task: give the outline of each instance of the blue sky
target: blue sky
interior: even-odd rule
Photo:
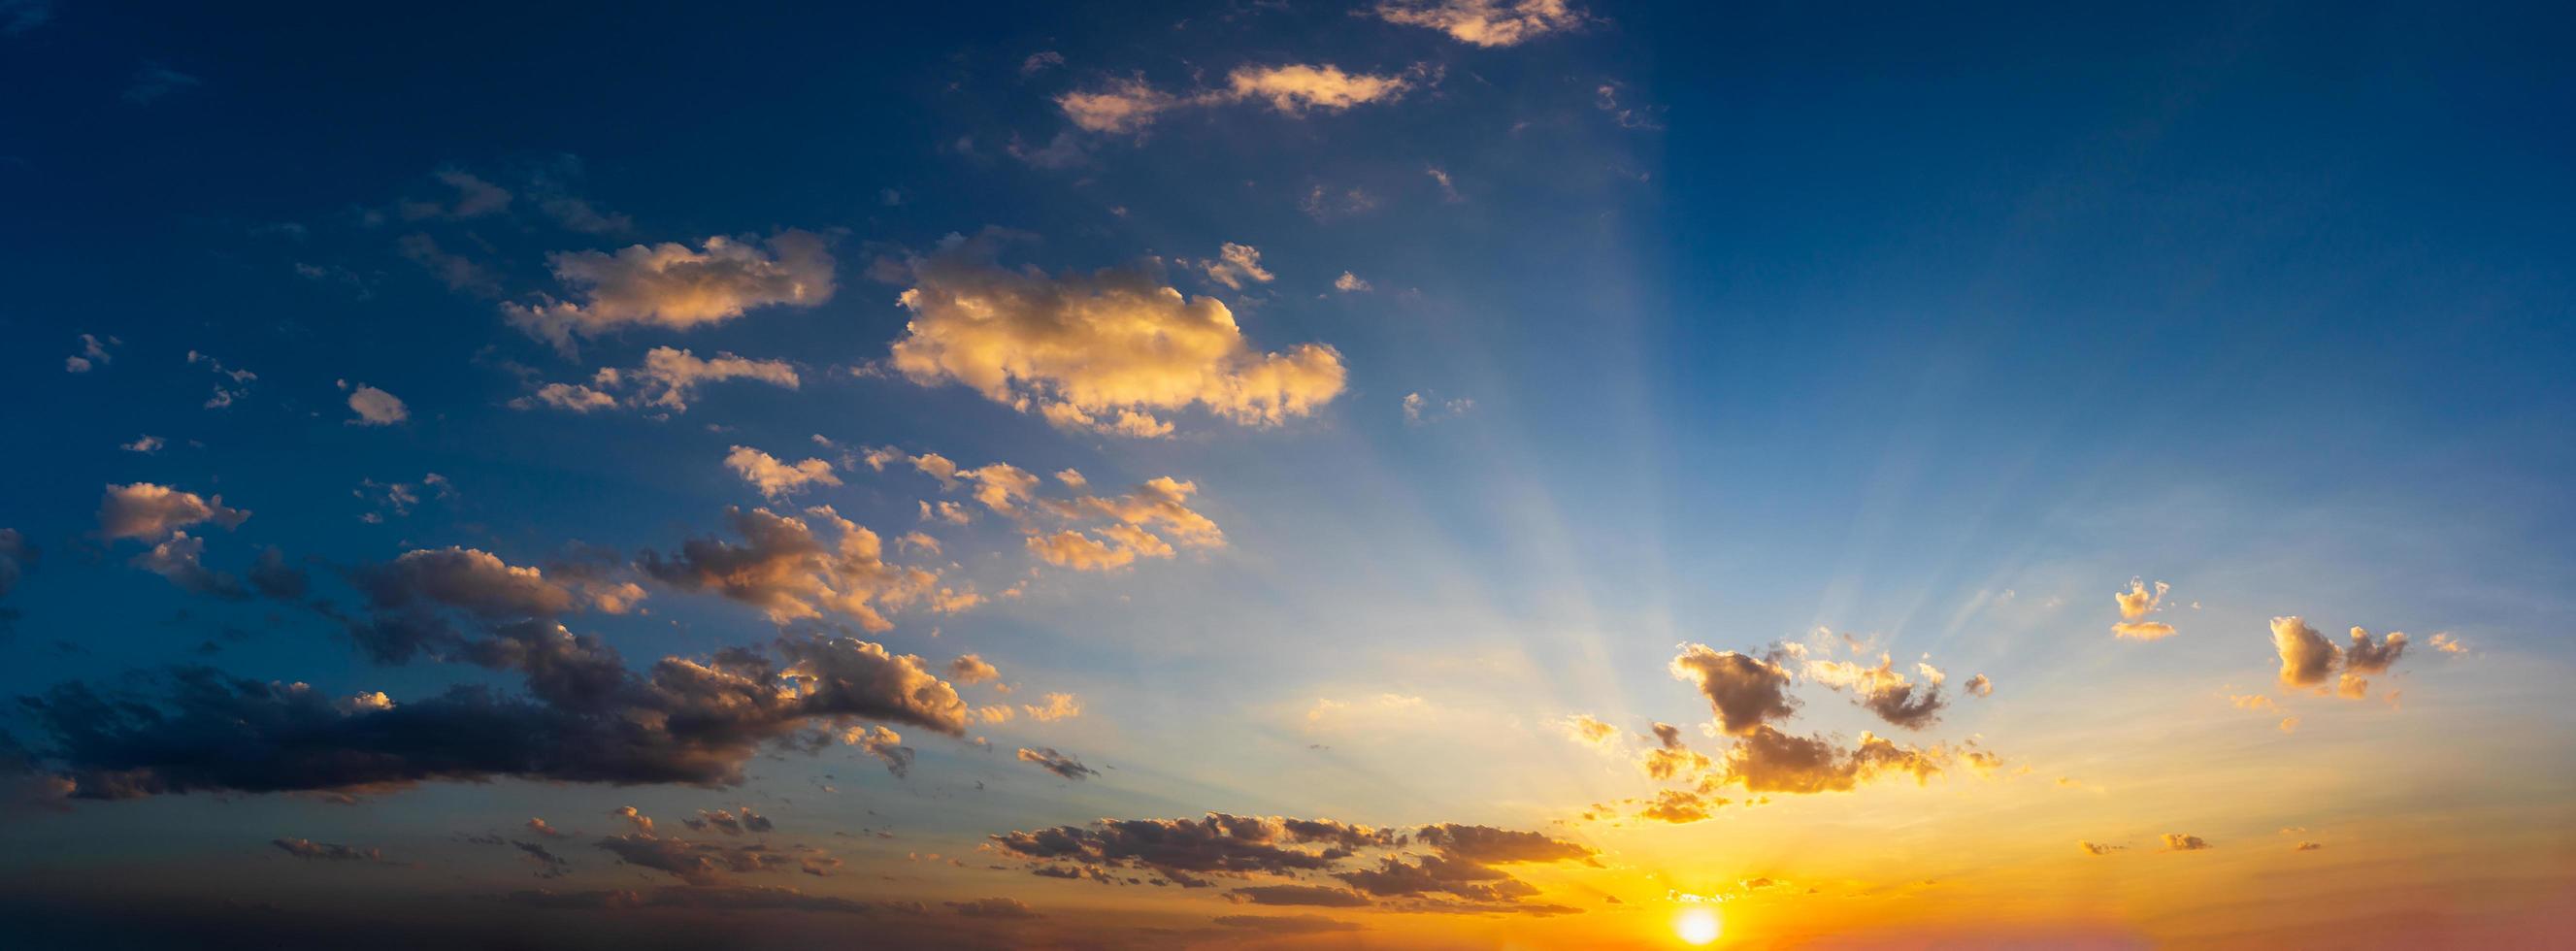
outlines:
[[[171,711],[174,667],[421,707],[457,684],[564,712],[532,662],[488,659],[529,623],[598,639],[640,686],[663,658],[715,665],[747,648],[792,682],[799,651],[881,646],[962,704],[929,713],[885,697],[718,745],[729,774],[692,782],[528,768],[442,774],[393,749],[383,783],[281,781],[109,795],[110,775],[179,776],[147,728],[91,744],[35,703],[0,719],[18,759],[0,876],[97,913],[50,913],[45,934],[93,936],[123,909],[275,903],[288,941],[337,900],[428,918],[453,905],[532,934],[668,925],[725,944],[699,903],[789,887],[770,925],[819,928],[852,901],[901,944],[1074,947],[1087,935],[1186,945],[1671,946],[1666,920],[1713,902],[1744,946],[2022,940],[2266,945],[2326,924],[2409,945],[2564,931],[2572,720],[2554,696],[2570,667],[2576,336],[2565,13],[2540,6],[2189,4],[2137,11],[1444,1],[732,9],[680,5],[218,10],[0,2],[0,234],[16,292],[0,309],[0,434],[20,464],[0,468],[8,696],[83,684]],[[1010,832],[1212,812],[1415,830],[1351,860],[1502,874],[1410,893],[1332,863],[1220,875],[1216,888],[1101,887],[1037,869],[1186,880],[1178,860],[1031,854]],[[873,531],[894,574],[714,580],[690,540],[745,540],[728,511],[761,508],[834,539],[836,518]],[[1731,652],[1795,693],[1794,721],[1743,720],[1686,645]],[[839,865],[688,875],[635,860],[636,850],[754,845]],[[1765,736],[1819,736],[1839,757],[1839,789],[1770,786]],[[2402,923],[2232,903],[2230,890],[2292,877],[2283,894],[2364,895]],[[131,485],[249,512],[111,530]],[[407,661],[369,652],[362,628],[419,610],[454,630]],[[1446,822],[1536,837],[1547,858],[1495,859],[1422,830]],[[753,368],[657,396],[645,368],[670,350]],[[2281,616],[2305,617],[2349,682],[2295,678]],[[560,872],[490,843],[534,815],[562,827]],[[698,811],[752,807],[776,823],[768,838],[678,827]],[[810,583],[875,591],[870,608],[780,609]],[[310,580],[300,595],[246,587],[265,550]],[[893,727],[916,759],[889,771],[850,730]],[[1897,739],[1923,774],[1870,763],[1869,736]],[[2135,579],[2170,592],[2131,618],[2110,601]],[[2409,645],[2388,663],[2338,633],[2356,626]],[[204,547],[186,570],[140,564],[172,541]],[[813,472],[764,488],[734,456]],[[1909,722],[1876,705],[1930,692],[1936,716]],[[1650,816],[1657,795],[1708,803],[1705,818]],[[2149,855],[2180,824],[2215,848]],[[595,722],[635,722],[662,702],[630,699]],[[1702,765],[1657,776],[1657,751],[1697,752]],[[1030,485],[980,502],[977,472]],[[593,907],[627,888],[660,908]],[[376,851],[338,860],[285,841]],[[1089,765],[1050,774],[1031,750]]]

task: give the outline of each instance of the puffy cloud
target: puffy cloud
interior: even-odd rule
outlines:
[[[1964,689],[1972,696],[1982,698],[1991,696],[1993,692],[1993,686],[1987,675],[1977,674],[1971,678]]]
[[[725,465],[768,497],[774,499],[815,485],[840,486],[842,481],[833,473],[831,463],[814,457],[791,465],[755,448],[737,445],[732,447],[725,460]]]
[[[1330,869],[1362,848],[1400,846],[1406,839],[1398,832],[1329,820],[1238,816],[1210,812],[1202,819],[1101,819],[1088,826],[1063,826],[991,836],[991,847],[1003,855],[1045,863],[1065,863],[1096,868],[1128,868],[1149,871],[1187,887],[1205,886],[1199,875],[1286,875]]]
[[[221,496],[205,497],[153,483],[136,483],[128,485],[108,485],[98,515],[101,537],[112,540],[129,538],[154,541],[168,538],[179,529],[208,521],[229,529],[240,526],[252,513],[223,506]]]
[[[1790,670],[1775,659],[1757,658],[1734,651],[1719,652],[1700,644],[1685,644],[1669,666],[1673,677],[1694,683],[1708,700],[1724,732],[1740,736],[1750,736],[1770,721],[1788,718],[1795,711],[1795,701],[1786,693],[1792,677]]]
[[[1079,716],[1082,710],[1074,695],[1067,693],[1048,693],[1043,696],[1044,705],[1023,705],[1022,709],[1033,719],[1043,722],[1052,722]]]
[[[1851,790],[1858,782],[1886,775],[1909,775],[1921,783],[1940,772],[1945,751],[1937,747],[1927,750],[1898,744],[1864,731],[1857,745],[1847,753],[1822,737],[1798,737],[1765,725],[1742,737],[1725,755],[1723,782],[1741,785],[1746,791],[1807,794]]]
[[[1028,762],[1068,780],[1081,780],[1097,774],[1097,770],[1087,767],[1074,757],[1048,747],[1033,748],[1021,748],[1017,750],[1017,760]]]
[[[2175,629],[2169,624],[2145,620],[2151,612],[2158,610],[2162,598],[2171,588],[2166,582],[2156,582],[2151,592],[2143,580],[2134,578],[2128,591],[2115,593],[2115,601],[2124,620],[2113,625],[2115,636],[2121,638],[2153,641],[2175,634]]]
[[[1209,280],[1234,290],[1241,290],[1246,283],[1269,283],[1276,276],[1262,267],[1260,251],[1254,247],[1229,242],[1222,245],[1218,259],[1200,261],[1190,265],[1205,274]]]
[[[762,833],[774,831],[774,823],[745,806],[738,814],[721,808],[713,810],[698,809],[696,816],[684,819],[683,823],[692,830],[701,831],[714,830],[730,836],[739,836],[749,833]]]
[[[1291,64],[1276,66],[1239,66],[1229,73],[1223,86],[1182,95],[1162,91],[1136,76],[1116,78],[1096,88],[1069,92],[1057,98],[1057,104],[1077,127],[1086,131],[1115,134],[1140,133],[1166,113],[1186,108],[1215,106],[1241,102],[1261,102],[1284,114],[1301,115],[1309,110],[1340,111],[1362,104],[1398,99],[1412,87],[1413,80],[1405,75],[1349,74],[1334,65]]]
[[[354,425],[387,426],[408,420],[408,409],[404,401],[388,392],[372,386],[360,384],[351,393],[347,400],[348,407],[357,414],[357,418],[349,422]]]
[[[901,735],[881,725],[876,725],[866,729],[854,729],[845,734],[844,741],[879,759],[894,776],[901,778],[906,777],[917,752],[911,747],[903,745]]]
[[[83,347],[81,353],[67,357],[65,361],[65,371],[71,373],[86,373],[98,366],[102,366],[112,362],[112,357],[107,344],[122,342],[111,335],[104,344],[96,335],[84,333],[78,336]]]
[[[711,663],[669,656],[642,676],[626,670],[615,653],[593,638],[574,637],[553,626],[523,621],[469,647],[477,663],[524,672],[530,696],[511,697],[474,685],[403,703],[343,703],[301,684],[261,683],[198,667],[173,671],[162,697],[65,684],[21,703],[30,720],[51,734],[50,756],[81,798],[115,799],[197,791],[258,792],[387,789],[433,780],[481,781],[501,777],[560,782],[739,784],[743,765],[764,746],[789,739],[818,722],[844,727],[856,720],[898,723],[961,737],[969,719],[966,705],[915,656],[891,654],[880,645],[843,638],[782,639],[783,666],[748,651],[730,650]]]
[[[946,668],[951,680],[962,685],[971,685],[996,680],[1000,675],[999,670],[976,654],[970,653],[954,658]]]
[[[296,858],[331,861],[382,861],[383,857],[379,849],[327,843],[318,843],[302,838],[281,838],[270,841],[273,846]]]
[[[1059,426],[1150,436],[1169,431],[1153,413],[1197,406],[1241,425],[1273,425],[1310,414],[1342,392],[1347,374],[1337,350],[1312,342],[1269,354],[1252,348],[1226,305],[1210,297],[1189,298],[1139,267],[1060,275],[1006,269],[993,261],[983,242],[954,241],[933,255],[910,263],[914,285],[899,297],[914,317],[892,348],[892,367],[920,385],[959,381],[999,403],[1038,413]]]
[[[2431,637],[2429,642],[2433,648],[2444,653],[2459,654],[2468,652],[2466,646],[2447,632],[2438,632]]]
[[[191,593],[236,600],[249,597],[250,593],[236,576],[207,569],[201,562],[205,541],[179,531],[132,559],[131,564],[161,575],[181,589]]]
[[[1484,47],[1506,47],[1543,36],[1578,29],[1585,21],[1585,15],[1566,0],[1385,0],[1374,9],[1377,16],[1386,22],[1436,29],[1461,42]]]
[[[1701,821],[1710,817],[1710,809],[1725,805],[1729,800],[1716,797],[1706,797],[1694,791],[1669,789],[1659,791],[1655,799],[1637,812],[1638,817],[1669,823],[1684,824]]]
[[[143,434],[133,441],[128,443],[120,444],[119,448],[127,451],[145,454],[153,454],[166,446],[166,441],[161,437],[148,434]]]
[[[649,817],[644,815],[635,807],[630,805],[616,808],[609,814],[627,822],[635,828],[640,835],[650,837],[654,832],[654,821]]]
[[[533,833],[543,837],[554,838],[565,837],[567,833],[549,824],[542,817],[533,817],[524,825]]]
[[[682,589],[712,592],[760,608],[776,623],[823,616],[826,611],[849,617],[873,632],[892,628],[879,608],[899,608],[934,594],[937,576],[926,570],[890,564],[883,560],[882,543],[877,533],[843,519],[828,506],[806,510],[810,521],[834,527],[838,537],[828,544],[807,521],[776,514],[764,508],[729,510],[728,519],[745,541],[742,545],[713,538],[689,539],[672,559],[649,551],[641,565],[646,574]]]
[[[2274,617],[2270,623],[2276,650],[2281,660],[2280,681],[2286,686],[2306,688],[2322,685],[2340,658],[2342,651],[2297,616]]]
[[[2164,833],[2160,838],[2164,845],[2164,851],[2184,851],[2205,850],[2213,847],[2199,836],[2174,833]]]
[[[548,258],[553,274],[579,299],[572,302],[543,298],[532,304],[503,304],[506,318],[524,331],[570,353],[576,337],[594,337],[630,326],[647,325],[683,330],[725,321],[756,307],[775,305],[814,307],[828,300],[835,291],[834,261],[821,236],[787,228],[758,246],[722,236],[710,237],[696,251],[678,243],[630,246],[612,254],[595,251],[561,252]]]
[[[1873,668],[1846,661],[1812,660],[1806,664],[1807,677],[1837,690],[1849,689],[1860,704],[1891,724],[1908,729],[1919,730],[1936,722],[1945,703],[1940,690],[1940,672],[1927,664],[1921,667],[1928,683],[1916,684],[1893,668],[1891,656],[1882,652],[1881,663]]]
[[[1333,282],[1333,287],[1338,291],[1344,293],[1364,293],[1372,290],[1372,285],[1367,281],[1358,277],[1353,272],[1345,271]]]
[[[2348,671],[2359,673],[2378,673],[2387,671],[2402,655],[2408,642],[2404,633],[2390,632],[2383,640],[2375,642],[2367,631],[2360,627],[2352,627],[2349,632],[2351,642],[2344,652],[2345,666]]]
[[[751,380],[793,390],[801,387],[800,375],[790,363],[776,360],[755,360],[720,351],[713,359],[698,358],[691,350],[657,346],[648,352],[643,364],[633,369],[601,368],[588,384],[547,383],[530,395],[511,401],[511,407],[525,410],[541,405],[582,414],[623,405],[684,413],[703,384],[733,380]]]

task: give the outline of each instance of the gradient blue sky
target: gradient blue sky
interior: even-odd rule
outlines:
[[[460,663],[374,663],[328,616],[286,600],[195,595],[129,563],[146,545],[100,537],[102,487],[152,482],[251,511],[237,529],[197,524],[209,568],[241,575],[271,545],[311,572],[316,598],[359,613],[353,574],[416,549],[477,548],[518,567],[596,561],[649,590],[641,612],[565,617],[630,662],[843,635],[927,660],[978,653],[1016,690],[958,685],[971,707],[1074,694],[1078,717],[977,724],[958,740],[904,729],[920,760],[900,779],[854,749],[762,752],[742,785],[429,782],[337,802],[299,792],[27,801],[0,822],[0,879],[99,913],[13,911],[73,936],[128,908],[274,902],[290,935],[331,902],[479,909],[512,891],[686,888],[593,847],[628,804],[662,821],[747,803],[850,872],[741,882],[930,910],[886,926],[895,943],[1032,946],[1120,940],[1099,915],[1144,915],[1171,944],[1667,946],[1677,896],[1726,894],[1730,939],[1751,946],[1968,939],[2265,945],[2330,926],[2361,944],[2571,933],[2576,721],[2565,701],[2576,583],[2576,275],[2569,14],[2545,5],[2176,4],[2145,8],[1577,3],[1557,30],[1485,46],[1340,3],[498,6],[232,9],[0,2],[0,238],[13,292],[0,306],[0,521],[41,551],[5,595],[10,697],[76,682],[140,689],[177,664],[406,702],[465,682],[516,692],[520,676]],[[1057,278],[1125,265],[1230,308],[1255,352],[1327,344],[1348,376],[1313,412],[1250,426],[1184,406],[1156,440],[1059,427],[961,386],[891,372],[909,260],[994,228],[1002,262]],[[1307,906],[1359,931],[1206,924],[1251,907],[1195,893],[1040,880],[987,836],[1116,818],[1209,813],[1538,830],[1591,851],[1594,867],[1511,866],[1572,915]],[[1779,800],[1688,824],[1593,821],[1594,805],[1655,795],[1632,759],[1657,721],[1724,762],[1708,696],[1667,670],[1680,644],[1845,650],[1992,678],[1992,698],[1953,692],[1936,728],[1899,730],[1802,672],[1797,731],[1983,746],[2007,768]],[[726,507],[827,505],[887,538],[926,529],[943,552],[909,557],[988,598],[970,611],[774,624],[750,606],[660,583],[630,566],[726,529]],[[510,325],[505,305],[579,294],[548,273],[548,255],[724,237],[755,243],[794,228],[827,241],[836,290],[813,306],[762,306],[706,327],[630,326],[563,352]],[[1073,467],[1104,494],[1169,475],[1225,542],[1098,573],[1041,564],[1006,517],[925,525],[919,503],[966,498],[903,466],[857,467],[813,437],[1047,474]],[[1134,79],[1160,90],[1218,89],[1237,67],[1323,63],[1408,84],[1389,100],[1284,111],[1253,100],[1176,107],[1138,131],[1084,129],[1063,102]],[[713,382],[677,413],[520,408],[538,386],[639,364],[657,346],[793,363],[800,387]],[[2412,638],[2367,702],[2308,695],[2278,684],[2272,617]],[[730,446],[832,462],[842,484],[769,501],[723,464]],[[534,817],[573,829],[562,882],[465,839]],[[2114,592],[2166,581],[2164,640],[2114,638]],[[2368,899],[2339,915],[2239,901],[2254,885]],[[1274,279],[1230,287],[1194,264],[1249,246]],[[28,777],[77,771],[14,706]],[[406,420],[357,427],[345,381],[398,395]],[[278,838],[379,848],[388,862],[298,861]],[[1018,747],[1062,749],[1100,772],[1069,782],[1012,757]],[[1588,750],[1559,727],[1577,714],[1616,724],[1615,750]],[[1008,897],[1040,917],[981,919],[942,903]],[[506,209],[462,209],[458,173],[512,195]],[[531,911],[526,934],[576,919],[686,912]],[[2150,854],[2168,832],[2206,835],[2210,856]],[[1804,905],[1742,884],[1760,877],[1817,886]],[[2342,831],[2294,855],[2285,828]],[[90,334],[108,355],[67,373]]]

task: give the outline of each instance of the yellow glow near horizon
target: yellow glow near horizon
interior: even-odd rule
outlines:
[[[1720,936],[1720,921],[1714,910],[1702,907],[1686,908],[1675,917],[1674,926],[1676,934],[1684,943],[1694,946],[1708,945]]]

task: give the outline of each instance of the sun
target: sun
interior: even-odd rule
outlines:
[[[1674,920],[1674,927],[1677,937],[1684,943],[1694,946],[1708,945],[1718,939],[1721,930],[1719,918],[1714,910],[1702,907],[1693,907],[1682,910]]]

